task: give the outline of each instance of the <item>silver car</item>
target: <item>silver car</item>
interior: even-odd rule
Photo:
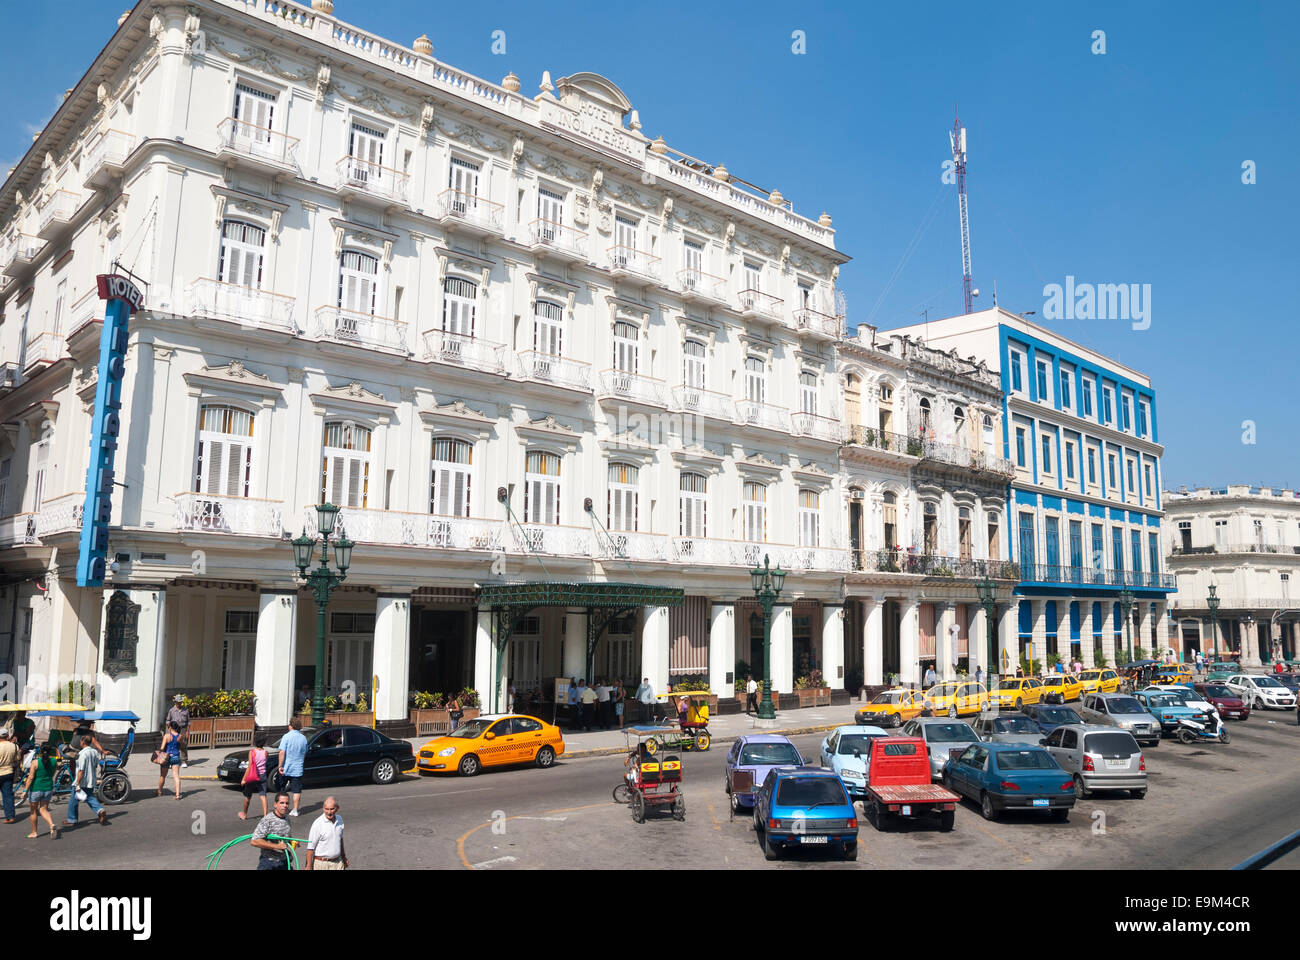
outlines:
[[[1041,742],[1062,768],[1073,775],[1077,797],[1088,798],[1094,790],[1128,790],[1135,799],[1143,799],[1148,787],[1144,758],[1136,741],[1130,733],[1112,726],[1077,724],[1069,724],[1055,729]]]
[[[1162,733],[1159,721],[1132,695],[1117,693],[1090,693],[1085,695],[1078,709],[1078,713],[1086,723],[1118,727],[1132,734],[1135,739],[1144,745],[1158,746]]]
[[[988,742],[1021,743],[1038,746],[1042,733],[1037,725],[1028,715],[1018,712],[990,712],[981,715],[975,722],[975,729],[981,740]]]
[[[980,741],[979,737],[967,722],[946,718],[915,718],[905,724],[899,731],[902,736],[922,737],[926,742],[932,777],[936,781],[941,778],[943,767],[949,758],[950,749],[963,748]]]

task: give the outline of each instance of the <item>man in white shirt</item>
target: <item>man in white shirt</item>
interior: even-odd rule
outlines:
[[[746,713],[748,714],[752,712],[756,713],[758,708],[757,697],[758,684],[752,675],[748,677],[746,688]]]
[[[325,798],[322,815],[312,824],[308,839],[305,870],[342,870],[350,867],[345,852],[343,836],[344,823],[339,813],[339,808],[334,796]]]
[[[603,679],[598,682],[595,690],[597,701],[597,716],[602,730],[607,730],[611,724],[612,705],[610,701],[611,689]]]
[[[642,715],[641,719],[646,720],[654,718],[654,706],[656,702],[652,686],[647,676],[638,688],[635,695],[638,702],[642,705],[641,709]]]

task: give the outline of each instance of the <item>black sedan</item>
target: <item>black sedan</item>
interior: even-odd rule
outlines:
[[[304,786],[350,779],[367,778],[378,784],[392,783],[402,772],[414,771],[416,760],[412,746],[404,740],[396,740],[370,728],[355,726],[329,726],[316,730],[303,730],[309,744],[304,764]],[[228,753],[215,772],[220,781],[236,785],[242,782],[247,767],[248,749]],[[267,783],[270,790],[278,764],[278,744],[267,748]]]
[[[1034,721],[1044,737],[1050,734],[1056,727],[1068,724],[1077,724],[1085,722],[1074,709],[1067,706],[1055,704],[1031,704],[1025,706],[1022,711]]]

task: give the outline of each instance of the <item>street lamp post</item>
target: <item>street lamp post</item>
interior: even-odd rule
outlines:
[[[346,577],[354,544],[345,535],[334,542],[336,573],[328,568],[329,541],[334,529],[339,508],[327,502],[317,507],[317,529],[320,534],[321,556],[319,567],[308,572],[317,542],[303,531],[301,536],[291,541],[299,576],[305,580],[317,605],[318,623],[315,665],[315,678],[311,720],[312,726],[320,726],[324,720],[324,668],[325,658],[326,612],[331,593]]]
[[[1134,594],[1125,586],[1119,593],[1119,600],[1124,621],[1124,638],[1129,661],[1133,661],[1133,649],[1131,641],[1131,612],[1134,601]]]
[[[1244,664],[1249,657],[1253,663],[1254,658],[1253,653],[1250,648],[1252,644],[1252,632],[1255,626],[1255,619],[1251,614],[1247,613],[1242,619],[1242,635],[1239,652],[1240,663]]]
[[[986,574],[985,579],[977,584],[978,595],[987,619],[988,645],[988,668],[985,680],[987,689],[992,690],[994,686],[994,678],[997,674],[995,610],[996,586]]]
[[[775,713],[771,696],[771,617],[772,609],[783,587],[786,572],[779,567],[771,569],[769,565],[769,557],[765,554],[763,568],[757,567],[750,571],[754,593],[763,610],[763,647],[764,653],[763,676],[763,696],[758,708],[757,716],[761,719],[775,719]]]
[[[1220,601],[1217,595],[1217,588],[1214,584],[1209,587],[1209,595],[1207,598],[1207,604],[1210,611],[1211,623],[1211,641],[1212,653],[1218,654],[1217,646],[1218,632],[1218,617],[1217,617]]]

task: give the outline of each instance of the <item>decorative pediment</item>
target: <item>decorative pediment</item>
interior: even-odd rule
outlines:
[[[618,86],[604,77],[592,72],[581,72],[559,79],[556,85],[562,102],[568,105],[580,108],[583,103],[590,102],[604,106],[620,119],[632,109],[631,103]]]
[[[823,491],[829,488],[834,476],[815,462],[809,462],[792,469],[792,476],[804,486],[811,486]]]
[[[345,245],[351,246],[358,245],[367,248],[381,256],[385,269],[390,267],[394,242],[398,239],[399,235],[370,225],[354,222],[340,218],[330,218],[330,223],[334,231],[334,255],[336,259],[340,256]]]
[[[723,455],[704,445],[697,443],[693,443],[672,451],[672,457],[678,463],[679,467],[688,467],[698,471],[713,474],[720,472],[724,461]]]
[[[716,237],[721,237],[719,224],[706,218],[691,210],[675,205],[671,213],[674,219],[683,226]]]
[[[721,329],[721,325],[714,321],[704,320],[686,315],[680,315],[676,318],[683,339],[690,337],[698,338],[707,340],[707,345],[710,351],[714,348],[718,334]]]
[[[655,448],[650,445],[634,431],[628,430],[623,433],[598,440],[599,446],[611,460],[619,459],[627,461],[635,461],[644,466],[649,464],[654,460]]]
[[[654,197],[643,197],[640,192],[630,187],[620,186],[616,181],[606,180],[604,184],[605,193],[627,205],[633,205],[647,211],[654,210],[656,205]]]
[[[745,249],[755,250],[761,253],[766,257],[770,259],[776,259],[778,252],[777,248],[771,243],[761,238],[750,235],[745,235],[736,237],[736,244]]]
[[[273,242],[278,242],[283,215],[288,209],[288,204],[213,183],[210,188],[214,198],[215,210],[215,222],[219,226],[226,217],[233,215],[250,217],[267,225]]]
[[[243,361],[235,359],[223,365],[206,366],[197,371],[188,372],[183,375],[190,395],[196,397],[209,393],[217,392],[245,399],[256,400],[261,406],[271,406],[282,396],[283,386],[272,381],[270,377],[248,368]]]
[[[575,171],[554,157],[547,155],[540,156],[530,153],[525,153],[525,158],[528,164],[541,173],[576,184],[586,181],[586,175],[581,171]]]
[[[515,433],[524,441],[533,440],[562,445],[570,449],[576,449],[582,435],[579,431],[559,422],[552,414],[547,416],[521,424],[515,424]]]
[[[936,499],[941,499],[943,495],[944,491],[942,487],[936,485],[923,483],[919,483],[915,485],[915,490],[919,498]]]
[[[748,475],[774,476],[779,475],[783,465],[760,452],[756,452],[735,461],[736,468],[740,473]]]
[[[391,402],[381,395],[368,390],[361,382],[355,380],[343,385],[331,386],[322,391],[310,395],[314,405],[319,412],[350,410],[363,416],[376,418],[384,424],[396,409],[398,405]]]
[[[539,298],[548,298],[562,301],[565,305],[566,315],[571,318],[573,314],[578,286],[553,277],[530,273],[526,275],[529,284],[529,300],[530,306],[534,306]]]
[[[458,399],[444,404],[438,404],[431,408],[419,410],[419,414],[423,421],[436,428],[455,429],[473,432],[485,438],[497,422],[483,411],[470,406],[463,400]]]
[[[439,280],[440,286],[450,272],[456,272],[473,279],[479,284],[481,293],[486,297],[489,287],[490,272],[496,261],[443,247],[435,247],[434,251],[439,260]]]
[[[648,333],[648,323],[651,313],[651,306],[608,294],[605,299],[610,308],[612,322],[624,318],[629,318],[646,324],[645,329]]]

